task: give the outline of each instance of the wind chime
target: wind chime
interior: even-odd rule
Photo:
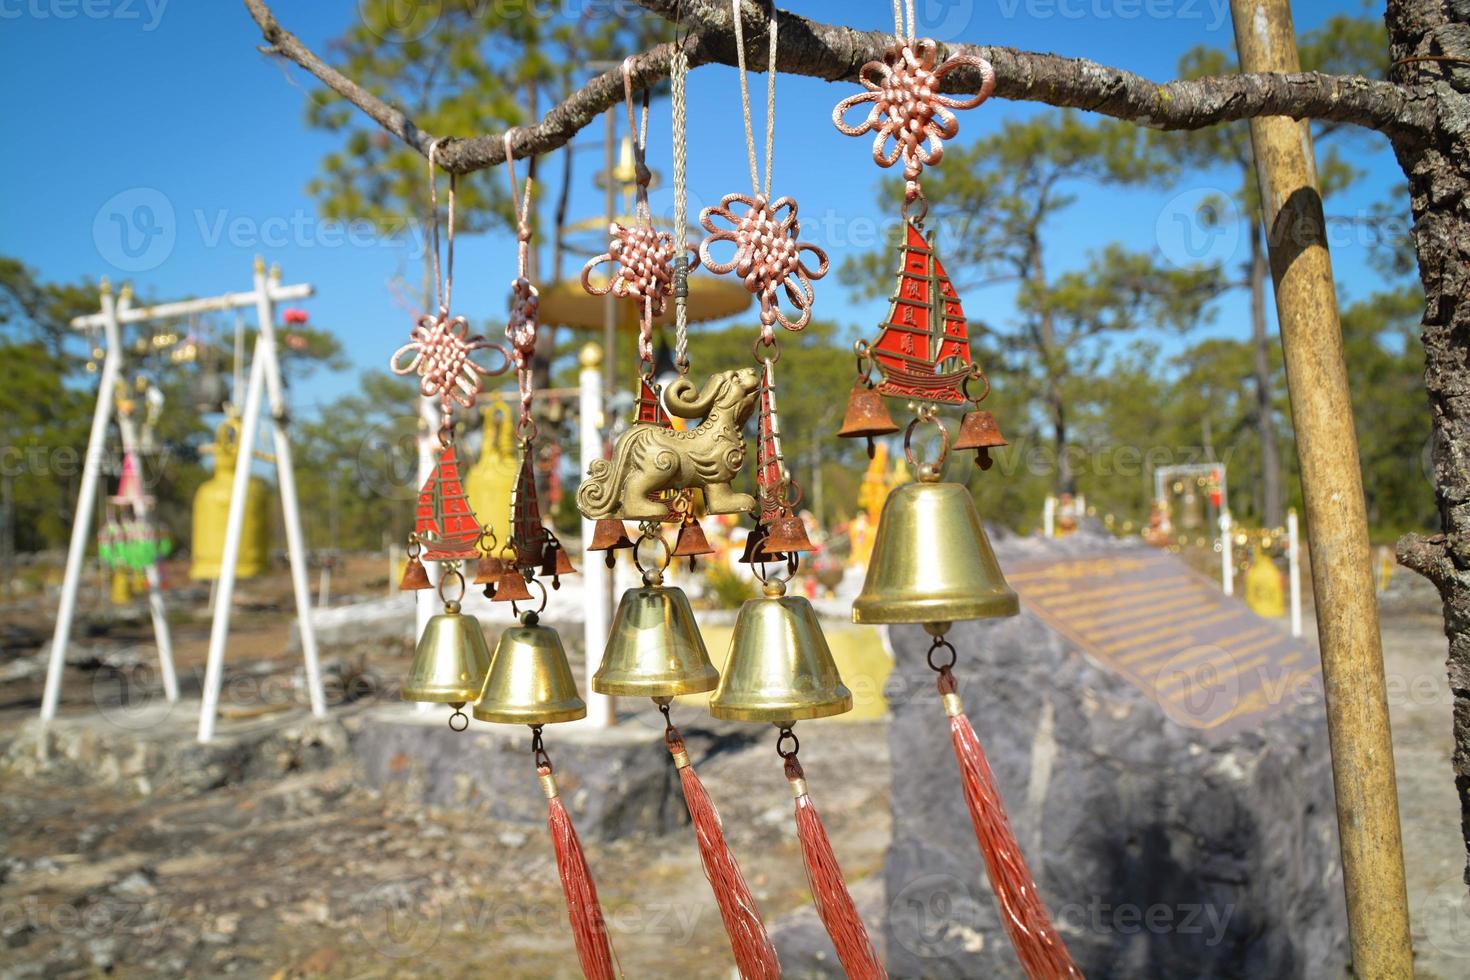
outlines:
[[[780,352],[775,327],[798,332],[810,321],[814,293],[812,281],[826,275],[828,257],[814,245],[801,241],[796,202],[789,197],[771,198],[778,23],[773,9],[767,18],[767,83],[764,179],[762,183],[751,116],[742,13],[738,0],[731,4],[738,58],[742,113],[752,193],[732,193],[700,214],[707,235],[699,251],[705,267],[716,274],[736,273],[759,302],[761,331],[753,347],[757,370],[740,372],[753,379],[758,412],[756,474],[757,499],[747,498],[755,521],[741,560],[750,564],[763,585],[762,596],[744,602],[737,615],[725,669],[710,703],[711,714],[722,719],[769,723],[778,729],[776,747],[794,798],[797,833],[816,909],[847,976],[866,980],[887,976],[854,905],[812,799],[799,758],[800,743],[793,729],[799,721],[832,716],[852,710],[852,694],[843,684],[813,608],[804,596],[786,594],[786,582],[797,572],[801,553],[814,550],[796,511],[801,491],[786,468],[782,453],[775,370]],[[735,247],[733,258],[723,263],[712,258],[711,247],[726,241]],[[802,257],[808,251],[816,258],[814,269]],[[783,293],[790,312],[780,306]]]
[[[548,593],[538,575],[550,576],[554,589],[573,568],[557,537],[542,524],[532,468],[537,430],[531,410],[534,395],[532,373],[536,345],[538,296],[528,277],[532,183],[528,176],[523,197],[518,192],[510,133],[505,134],[505,154],[517,224],[518,261],[505,333],[510,350],[470,334],[464,317],[449,315],[452,280],[455,178],[450,177],[446,272],[440,277],[434,160],[438,141],[429,150],[431,202],[434,208],[434,257],[438,312],[419,319],[408,344],[391,359],[395,373],[419,373],[421,394],[441,399],[440,457],[420,495],[404,588],[427,587],[423,559],[444,562],[438,590],[446,608],[427,623],[402,693],[406,700],[453,704],[450,726],[462,731],[469,723],[461,708],[472,701],[476,720],[530,727],[533,763],[548,804],[548,821],[576,948],[584,974],[593,980],[612,980],[614,955],[595,888],[578,838],[559,793],[552,763],[543,743],[543,726],[583,718],[587,714],[557,632],[539,622]],[[472,360],[475,350],[497,349],[506,360],[497,374],[515,365],[521,407],[516,432],[524,451],[512,498],[509,544],[502,559],[492,527],[481,526],[469,505],[460,480],[452,417],[455,406],[472,409],[487,371]],[[509,602],[520,623],[503,631],[492,654],[476,619],[459,611],[466,581],[460,565],[477,560],[476,581],[495,602]],[[517,604],[533,600],[532,585],[541,591],[540,606],[522,611]],[[451,600],[444,591],[453,580],[460,594]]]
[[[671,719],[671,702],[675,696],[710,692],[719,683],[684,591],[664,584],[664,572],[674,559],[712,553],[693,511],[693,490],[701,489],[707,513],[737,513],[751,509],[755,499],[730,489],[746,454],[742,428],[753,412],[759,387],[756,372],[747,368],[713,375],[701,391],[687,377],[687,275],[699,259],[687,242],[685,78],[688,60],[680,48],[672,63],[675,216],[673,233],[658,231],[653,225],[647,196],[650,174],[645,161],[649,96],[644,91],[641,123],[634,111],[630,60],[623,63],[625,98],[634,145],[637,198],[633,227],[612,224],[609,252],[592,259],[583,270],[583,287],[595,295],[612,294],[639,302],[639,394],[634,422],[619,440],[611,461],[594,460],[578,493],[579,509],[598,524],[591,548],[612,549],[629,546],[644,582],[621,597],[592,689],[604,695],[651,697],[665,718],[665,741],[679,775],[704,869],[713,890],[739,972],[747,980],[777,980],[781,966],[754,899],[723,834],[720,818],[692,765],[682,735]],[[653,377],[652,322],[665,311],[669,296],[674,297],[678,379],[663,393]],[[674,432],[662,402],[677,416],[705,421],[692,431]],[[592,284],[589,273],[604,262],[617,264],[606,288]],[[662,535],[663,522],[680,523],[675,546],[671,549]],[[623,520],[638,520],[639,536],[635,544],[627,535]]]
[[[834,124],[847,136],[874,132],[873,159],[883,168],[903,159],[905,187],[902,212],[905,225],[898,276],[887,317],[874,344],[858,343],[858,374],[839,436],[869,439],[898,430],[881,401],[883,396],[910,398],[916,414],[904,431],[905,453],[919,480],[894,489],[885,501],[863,589],[853,606],[853,622],[868,624],[920,623],[932,637],[927,663],[936,672],[968,807],[1003,921],[1025,972],[1033,978],[1081,977],[1042,902],[1006,816],[1003,803],[977,737],[964,710],[953,668],[958,655],[945,635],[954,621],[1017,615],[1020,607],[996,560],[966,486],[940,480],[951,442],[936,407],[972,402],[953,448],[976,450],[981,469],[990,468],[989,449],[1006,445],[991,414],[978,407],[990,388],[979,365],[971,359],[966,322],[958,294],[939,261],[933,235],[923,234],[927,204],[919,181],[924,166],[940,163],[944,140],[958,135],[958,120],[951,110],[977,107],[994,90],[994,68],[979,56],[954,56],[936,66],[937,46],[932,39],[915,40],[912,0],[905,16],[894,0],[895,35],[900,41],[883,61],[865,64],[859,76],[865,91],[841,101],[833,111]],[[973,97],[955,98],[938,94],[946,75],[962,66],[979,72],[980,88]],[[937,459],[918,464],[911,447],[919,425],[932,423],[941,435]],[[873,103],[862,122],[850,126],[844,118],[851,107]],[[882,378],[876,385],[870,377],[875,367]],[[970,384],[980,384],[978,395],[970,396]]]

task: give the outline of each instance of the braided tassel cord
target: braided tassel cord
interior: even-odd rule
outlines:
[[[570,922],[582,971],[587,980],[615,980],[621,972],[613,964],[615,956],[600,906],[595,885],[570,816],[559,796],[551,766],[543,765],[537,769],[549,804],[548,826],[552,837],[559,874],[562,884]]]
[[[1054,928],[1017,841],[1010,828],[1002,800],[975,731],[964,712],[953,673],[946,667],[940,672],[939,687],[950,722],[952,742],[961,773],[964,794],[1003,922],[1025,972],[1031,980],[1059,980],[1082,977],[1059,934]]]
[[[793,754],[786,759],[786,775],[791,784],[794,797],[798,836],[813,898],[819,916],[833,943],[848,980],[886,980],[887,976],[854,904],[819,815],[808,793],[803,770]]]
[[[689,760],[681,735],[671,726],[666,736],[666,743],[675,761],[685,799],[695,831],[704,872],[711,885],[731,946],[741,980],[779,980],[781,969],[776,950],[767,933],[758,908],[738,864],[725,839],[719,814]]]

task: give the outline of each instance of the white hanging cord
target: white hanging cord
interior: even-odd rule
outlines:
[[[759,177],[751,111],[740,0],[731,0],[737,51],[743,118],[749,167],[752,181],[752,194],[769,199],[771,183],[772,158],[774,137],[775,85],[778,21],[773,7],[767,25],[769,42],[768,47],[765,149],[765,175],[764,192]]]
[[[894,36],[900,40],[906,40],[911,43],[916,39],[916,32],[917,28],[915,12],[915,0],[893,0],[894,28]],[[905,10],[907,18],[905,27]]]
[[[437,202],[437,173],[435,167],[435,154],[443,138],[437,138],[431,142],[427,155],[428,161],[430,193],[432,217],[431,223],[433,258],[436,292],[440,314],[447,315],[451,301],[454,246],[456,176],[451,171],[450,176],[447,210],[447,253],[445,265],[441,274],[439,235],[439,222]]]
[[[687,111],[685,83],[688,67],[687,56],[681,43],[676,48],[671,64],[672,145],[674,178],[673,248],[675,265],[674,278],[675,327],[675,366],[681,377],[687,374],[690,365],[688,355],[688,313],[687,308],[689,264],[687,238]]]
[[[635,59],[630,55],[621,65],[630,138],[633,148],[636,191],[635,222],[648,232],[652,231],[652,219],[648,199],[648,186],[651,180],[651,173],[646,164],[646,148],[650,93],[646,87],[643,92],[641,122],[635,111],[631,72]],[[653,304],[654,298],[651,289],[642,297],[637,350],[645,381],[652,385],[654,362],[652,340]]]
[[[532,391],[532,360],[534,356],[537,329],[536,316],[537,296],[535,288],[528,282],[527,277],[531,232],[530,213],[533,179],[528,172],[523,196],[519,191],[515,171],[513,149],[513,135],[515,131],[511,128],[502,135],[513,209],[515,213],[518,248],[517,278],[513,284],[517,308],[508,322],[506,334],[512,345],[512,357],[516,367],[521,409],[518,433],[527,443],[535,437],[535,425],[531,417]]]

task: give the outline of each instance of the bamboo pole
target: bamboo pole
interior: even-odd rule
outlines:
[[[1286,117],[1253,118],[1250,127],[1267,237],[1302,483],[1317,616],[1354,975],[1376,978],[1412,978],[1413,970],[1393,756],[1378,619],[1359,461],[1330,259],[1309,126]],[[1240,65],[1243,72],[1298,72],[1299,64],[1289,0],[1230,0]]]

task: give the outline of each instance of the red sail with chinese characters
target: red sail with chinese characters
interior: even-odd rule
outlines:
[[[889,314],[872,349],[872,356],[884,378],[877,390],[888,396],[957,404],[965,401],[961,386],[972,368],[966,320],[960,300],[935,251],[932,235],[927,239],[912,221],[907,222],[897,286],[891,300]]]
[[[420,492],[416,513],[416,533],[424,546],[423,559],[440,561],[478,558],[476,546],[481,533],[481,527],[471,509],[461,482],[457,457],[452,444],[445,447],[434,470]]]

